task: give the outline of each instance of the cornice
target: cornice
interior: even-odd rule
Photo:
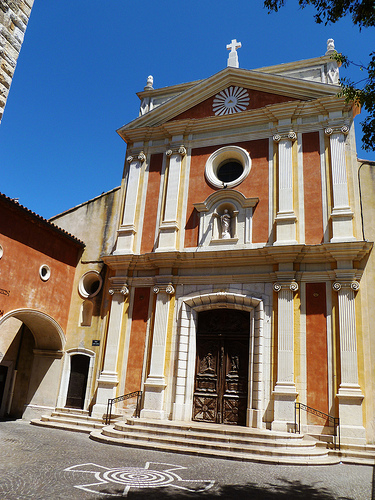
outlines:
[[[301,245],[267,246],[260,248],[222,249],[213,249],[205,247],[194,248],[181,252],[177,251],[148,253],[140,255],[111,255],[103,257],[103,261],[113,270],[137,271],[142,269],[153,270],[161,268],[177,268],[181,269],[202,268],[213,268],[224,267],[230,269],[231,265],[235,267],[262,265],[274,265],[282,263],[290,263],[299,264],[312,263],[319,264],[336,263],[337,261],[348,260],[359,262],[370,253],[374,243],[362,241],[339,243],[328,243],[320,245]]]
[[[333,111],[341,111],[346,112],[351,109],[351,103],[346,103],[345,98],[339,98],[334,95],[309,101],[291,101],[284,103],[274,104],[230,115],[214,116],[198,119],[175,120],[159,124],[155,126],[148,126],[137,128],[121,129],[117,132],[128,143],[150,140],[161,140],[177,135],[189,136],[209,133],[212,138],[217,133],[223,132],[225,136],[237,134],[238,129],[246,129],[248,135],[253,129],[256,134],[266,137],[272,136],[277,130],[276,122],[289,117],[294,123],[308,116],[315,116],[315,128],[320,126],[323,130],[327,126],[329,113]],[[295,123],[292,128],[298,133],[305,129],[310,131],[312,123]],[[270,123],[275,124],[273,129],[270,129]]]

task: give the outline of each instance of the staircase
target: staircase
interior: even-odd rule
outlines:
[[[32,425],[42,426],[59,429],[67,430],[89,434],[96,429],[101,429],[104,425],[104,419],[92,418],[94,417],[89,416],[89,411],[70,408],[57,408],[49,415],[44,415],[39,419],[35,419],[31,421]]]
[[[131,418],[90,432],[90,438],[104,443],[150,449],[161,451],[181,453],[244,461],[300,465],[323,465],[339,463],[341,459],[339,455],[331,455],[324,444],[305,437],[301,434],[286,433],[243,427],[193,422],[161,421]]]

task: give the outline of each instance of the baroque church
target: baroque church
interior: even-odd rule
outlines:
[[[67,413],[102,421],[109,399],[140,391],[139,420],[190,422],[252,428],[270,432],[295,432],[297,403],[309,411],[300,412],[300,430],[316,436],[330,435],[328,415],[338,421],[341,443],[364,446],[375,443],[374,340],[372,332],[374,292],[373,229],[375,180],[373,163],[357,160],[353,119],[361,111],[339,95],[339,67],[333,58],[334,42],[329,39],[325,56],[253,70],[240,69],[237,52],[241,44],[232,39],[226,68],[207,79],[156,89],[151,75],[139,95],[140,115],[117,131],[127,146],[122,186],[52,218],[49,222],[86,245],[75,267],[68,315],[60,348],[58,376],[51,380],[47,372],[38,374],[53,394],[46,403],[32,398],[24,404],[28,414],[47,425]],[[135,406],[125,401],[116,406],[116,414],[130,416]],[[0,320],[0,335],[12,310]]]

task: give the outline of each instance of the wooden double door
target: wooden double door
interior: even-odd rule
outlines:
[[[246,415],[248,395],[249,355],[250,317],[249,312],[230,309],[216,309],[198,313],[197,346],[195,384],[193,402],[193,420],[198,421],[239,425],[246,425]]]

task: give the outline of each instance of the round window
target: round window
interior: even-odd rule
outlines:
[[[251,165],[251,160],[247,151],[237,146],[226,146],[215,151],[207,160],[205,168],[205,176],[209,183],[216,187],[223,188],[228,187],[230,188],[238,185],[246,178],[250,171]]]
[[[44,281],[46,281],[50,278],[51,272],[51,271],[48,265],[42,265],[39,270],[39,274],[40,278]]]
[[[85,298],[93,297],[98,294],[102,286],[102,279],[100,275],[97,271],[89,271],[84,274],[81,278],[79,282],[79,287],[78,285],[80,295]]]
[[[243,171],[243,167],[241,163],[237,161],[230,160],[226,160],[220,164],[217,171],[217,176],[220,181],[227,183],[234,181],[242,175]]]

